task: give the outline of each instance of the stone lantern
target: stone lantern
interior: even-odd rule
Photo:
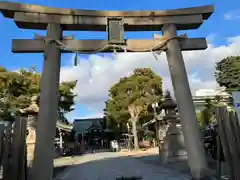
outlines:
[[[161,155],[163,162],[164,163],[168,163],[181,160],[185,160],[187,157],[187,153],[184,142],[184,138],[182,133],[182,129],[180,123],[179,118],[177,114],[177,105],[175,101],[172,98],[169,91],[167,91],[164,97],[165,99],[162,104],[161,107],[165,112],[165,114],[162,121],[168,124],[168,128],[164,140],[162,148]]]
[[[26,116],[27,118],[27,134],[26,138],[27,150],[27,158],[28,166],[31,167],[32,165],[33,160],[34,156],[34,152],[36,141],[36,121],[38,116],[39,108],[38,104],[39,96],[33,96],[31,99],[31,103],[29,107],[22,109],[20,109],[21,116]]]

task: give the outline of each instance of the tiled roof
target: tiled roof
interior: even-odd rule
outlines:
[[[83,133],[92,129],[100,129],[104,128],[101,126],[103,126],[102,124],[103,118],[93,118],[91,119],[76,119],[73,124],[73,128],[75,132]],[[94,123],[95,121],[95,125]]]

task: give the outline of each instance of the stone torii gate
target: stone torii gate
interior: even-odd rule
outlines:
[[[61,53],[68,53],[74,51],[85,53],[104,52],[112,52],[114,45],[119,44],[125,48],[118,48],[119,51],[135,51],[139,52],[154,51],[165,51],[166,53],[174,91],[180,115],[186,145],[188,152],[188,159],[193,178],[199,179],[205,176],[208,167],[201,140],[195,112],[186,71],[181,51],[198,50],[203,50],[207,48],[206,38],[173,38],[177,36],[177,30],[197,29],[206,20],[210,17],[213,12],[213,6],[206,6],[189,8],[172,10],[154,11],[103,11],[83,10],[63,9],[16,3],[4,2],[0,2],[0,11],[4,17],[13,19],[17,26],[24,29],[30,29],[47,30],[47,35],[45,39],[41,38],[33,39],[14,39],[12,42],[12,52],[17,53],[44,53],[44,61],[43,70],[41,78],[41,89],[39,119],[37,123],[36,139],[35,158],[33,164],[33,180],[49,180],[52,178],[53,166],[53,158],[54,152],[53,148],[57,117],[58,93],[60,69]],[[62,37],[63,30],[90,31],[105,31],[108,27],[109,40],[75,40]],[[163,34],[169,37],[163,44],[161,39],[143,40],[124,40],[123,31],[163,31]],[[117,30],[114,32],[114,23]],[[114,43],[116,37],[120,38]]]

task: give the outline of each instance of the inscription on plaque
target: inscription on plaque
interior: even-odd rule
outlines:
[[[107,22],[107,26],[108,40],[110,44],[123,44],[124,42],[124,23],[122,18],[108,18]]]

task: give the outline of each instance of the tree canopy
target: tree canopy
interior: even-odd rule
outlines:
[[[35,72],[34,68],[26,70],[24,69],[19,70],[18,72],[10,71],[0,66],[0,107],[1,111],[0,112],[1,118],[9,117],[11,113],[13,114],[20,109],[25,108],[29,106],[31,102],[31,97],[35,95],[39,95],[40,91],[40,74]],[[65,120],[63,117],[64,114],[73,110],[74,101],[75,95],[72,91],[76,85],[76,81],[71,81],[67,82],[63,82],[60,84],[59,93],[60,94],[59,101],[59,115]]]
[[[207,99],[206,98],[205,103],[203,110],[198,113],[197,116],[199,123],[200,127],[202,128],[211,124],[214,124],[216,122],[214,110],[216,105],[217,104],[213,102],[209,99]]]
[[[150,68],[139,68],[134,70],[132,75],[128,77],[121,78],[118,83],[112,86],[109,91],[109,99],[106,103],[106,107],[105,112],[108,120],[108,124],[112,124],[114,126],[118,125],[126,128],[126,124],[131,116],[129,112],[129,108],[132,109],[132,104],[136,107],[140,107],[141,111],[139,115],[139,119],[143,120],[149,116],[149,107],[151,110],[150,104],[155,102],[159,102],[162,97],[162,78],[154,73]]]
[[[221,61],[216,63],[216,70],[215,74],[217,83],[221,86],[226,88],[226,90],[230,92],[235,91],[240,91],[240,75],[239,77],[240,69],[240,56],[231,56],[221,60]]]

